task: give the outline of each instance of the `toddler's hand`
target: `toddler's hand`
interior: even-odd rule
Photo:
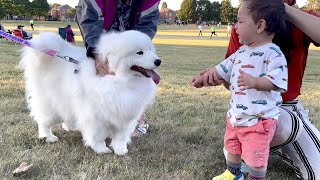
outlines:
[[[202,76],[203,75],[198,75],[194,76],[191,80],[191,85],[197,88],[202,88],[203,86],[202,81],[203,83]]]
[[[251,75],[246,73],[242,70],[241,69],[239,70],[240,74],[238,77],[237,84],[241,91],[248,89],[250,89],[255,88],[256,84],[256,78],[252,76]]]

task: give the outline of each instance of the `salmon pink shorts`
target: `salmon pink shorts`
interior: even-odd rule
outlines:
[[[273,119],[259,119],[257,124],[253,126],[246,127],[240,126],[234,126],[233,128],[228,117],[227,118],[227,126],[224,139],[224,143],[226,150],[230,153],[234,154],[241,155],[241,157],[249,166],[254,167],[258,167],[267,166],[268,162],[269,154],[270,143],[273,137],[276,127],[277,120]]]

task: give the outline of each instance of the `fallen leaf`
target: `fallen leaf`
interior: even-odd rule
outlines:
[[[19,176],[29,170],[33,165],[34,164],[29,164],[26,162],[22,162],[21,165],[12,172],[13,174],[13,176]]]

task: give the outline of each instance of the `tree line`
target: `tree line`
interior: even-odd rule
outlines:
[[[218,1],[215,1],[211,2],[208,0],[183,0],[180,10],[178,12],[178,17],[180,20],[187,21],[191,23],[199,21],[211,21],[227,23],[236,22],[237,20],[237,14],[239,7],[232,7],[231,2],[230,0],[222,0],[220,4]],[[318,0],[308,0],[305,8],[312,9],[316,10],[316,11],[320,12],[320,1]],[[166,2],[163,2],[161,8],[167,8],[167,6]],[[243,1],[244,0],[239,0],[239,6]]]
[[[178,12],[178,18],[184,21],[192,22],[203,21],[207,21],[224,22],[226,23],[231,22],[235,22],[237,17],[238,7],[232,7],[231,2],[230,0],[222,0],[222,2],[221,3],[217,1],[210,2],[209,0],[183,0],[182,5],[181,3],[181,8]]]
[[[0,17],[2,18],[6,16],[9,17],[15,16],[22,17],[41,16],[45,16],[47,15],[50,8],[49,4],[48,4],[47,0],[34,0],[31,2],[28,0],[0,0]]]

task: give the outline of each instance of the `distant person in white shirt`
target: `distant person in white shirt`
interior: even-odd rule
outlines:
[[[201,22],[198,27],[199,29],[199,31],[198,38],[200,35],[203,36],[202,32],[203,30],[203,24]]]
[[[227,30],[227,36],[230,35],[231,35],[231,33],[232,27],[230,23],[228,23]]]

